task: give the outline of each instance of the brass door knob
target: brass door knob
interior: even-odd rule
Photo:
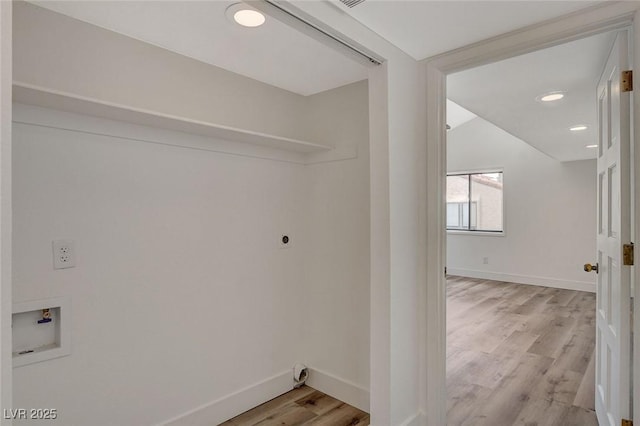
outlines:
[[[587,272],[593,272],[591,271],[598,273],[598,264],[597,262],[594,266],[588,263],[584,265],[584,271]]]

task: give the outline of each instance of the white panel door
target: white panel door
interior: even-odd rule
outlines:
[[[601,426],[619,426],[623,418],[630,419],[630,331],[630,266],[623,266],[622,251],[623,244],[630,242],[630,93],[621,91],[621,71],[628,69],[628,33],[621,30],[616,39],[597,87],[597,94],[599,125],[599,136],[597,166],[598,177],[597,186],[598,213],[597,236],[597,259],[598,263],[596,329],[596,413]]]

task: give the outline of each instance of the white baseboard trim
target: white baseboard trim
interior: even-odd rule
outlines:
[[[238,415],[293,389],[292,370],[287,370],[221,398],[195,408],[157,425],[158,426],[208,426],[222,423]],[[361,386],[320,370],[310,368],[309,378],[306,383],[311,387],[369,413],[369,391]],[[401,426],[418,426],[411,417],[410,422],[405,422]]]
[[[595,282],[588,282],[567,280],[542,277],[520,275],[486,271],[471,270],[456,268],[447,268],[447,274],[472,278],[485,279],[523,284],[533,285],[572,290],[576,290],[596,293],[596,286]]]
[[[369,390],[352,382],[345,380],[334,375],[314,368],[310,368],[310,373],[306,384],[311,387],[368,413],[369,413],[369,399],[370,397]]]
[[[419,412],[411,416],[401,423],[399,426],[420,426],[424,423],[422,421],[423,417],[423,413]]]
[[[233,393],[208,403],[195,408],[158,425],[159,426],[209,426],[222,423],[240,414],[293,389],[293,377],[292,370],[289,369],[252,385],[248,386]]]

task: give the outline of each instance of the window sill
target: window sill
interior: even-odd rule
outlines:
[[[456,230],[446,230],[447,234],[454,235],[477,236],[505,237],[505,231],[499,232],[474,231]]]

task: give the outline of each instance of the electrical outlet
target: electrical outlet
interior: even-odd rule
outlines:
[[[53,263],[54,269],[62,269],[71,268],[76,266],[75,253],[74,241],[70,240],[54,240],[53,243]]]
[[[489,264],[489,258],[487,257],[483,257],[483,264]]]

